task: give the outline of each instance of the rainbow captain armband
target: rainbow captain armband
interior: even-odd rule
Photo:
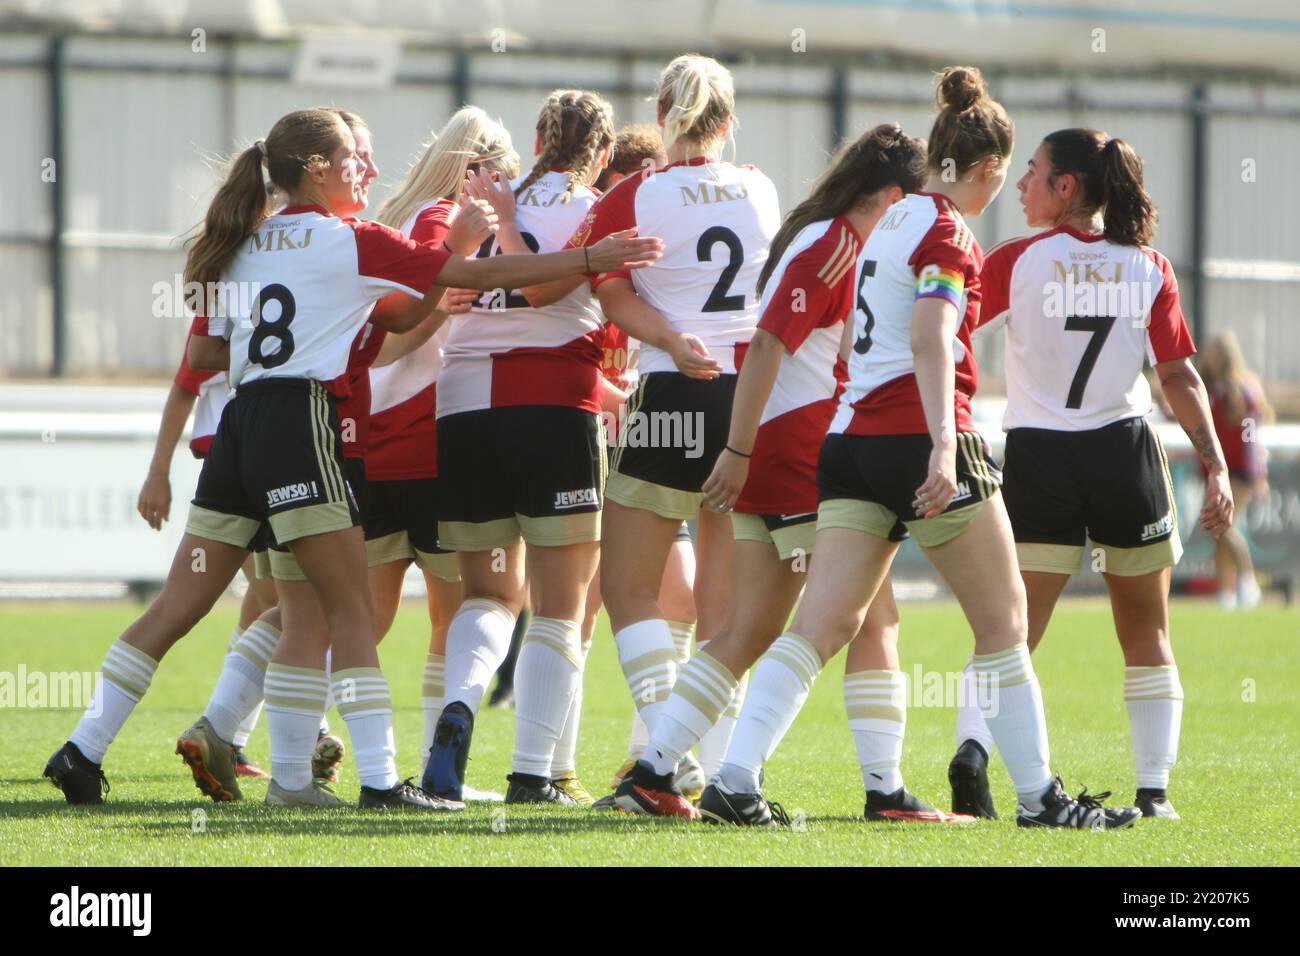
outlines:
[[[949,302],[956,308],[961,309],[961,301],[964,291],[964,274],[960,271],[935,265],[927,265],[921,269],[917,281],[915,299],[930,298],[941,298]]]

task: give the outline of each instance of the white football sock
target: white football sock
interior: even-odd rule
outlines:
[[[985,655],[973,654],[973,664],[981,712],[1011,777],[1020,803],[1034,813],[1042,809],[1041,797],[1052,783],[1047,732],[1040,688],[1032,666],[1027,643],[1022,642],[1006,650]]]
[[[134,646],[127,644],[119,638],[111,645],[101,666],[101,678],[86,710],[69,739],[87,759],[96,764],[101,764],[109,747],[137,704],[147,691],[159,663]]]
[[[318,736],[324,736],[330,734],[330,727],[327,717],[328,712],[334,707],[333,687],[332,680],[328,685],[325,706],[321,716],[318,731]],[[332,677],[332,647],[326,651],[325,660],[325,672],[328,679]]]
[[[645,724],[638,712],[633,715],[630,731],[627,755],[628,759],[635,761],[639,759],[649,741],[649,734]]]
[[[516,773],[544,777],[551,776],[554,753],[582,675],[581,622],[533,616],[524,635],[517,661],[515,675],[515,698],[516,736],[511,768]]]
[[[866,790],[891,794],[902,788],[901,759],[906,720],[907,679],[903,671],[868,669],[845,674],[843,686],[844,703]]]
[[[227,653],[233,652],[237,643],[244,630],[237,625],[232,630],[232,634],[227,646]]]
[[[622,629],[614,635],[621,666],[635,705],[649,731],[653,733],[655,721],[674,684],[677,669],[675,645],[667,622],[661,619],[650,619],[637,622]]]
[[[556,745],[551,767],[551,777],[555,778],[576,772],[576,751],[579,734],[583,698],[585,666],[590,644],[581,647],[582,661],[579,677],[562,732]]]
[[[1136,786],[1140,789],[1167,789],[1170,771],[1176,762],[1184,697],[1176,665],[1125,667],[1124,696],[1130,719],[1132,745],[1136,776]]]
[[[445,655],[428,653],[424,668],[421,692],[421,705],[423,713],[423,728],[420,764],[422,772],[427,763],[437,723],[445,704]]]
[[[362,786],[380,790],[389,790],[399,782],[395,761],[396,750],[392,725],[392,706],[388,684],[379,668],[344,668],[333,673],[331,680],[335,703],[346,724],[353,749],[357,771]]]
[[[760,771],[800,711],[823,664],[816,650],[804,639],[793,633],[787,633],[776,641],[755,667],[749,690],[719,775],[726,787],[734,792],[758,792]]]
[[[698,751],[701,767],[706,779],[710,779],[717,774],[725,757],[728,746],[744,701],[749,679],[749,671],[745,671],[734,690],[731,700],[718,718],[699,740]],[[709,641],[697,642],[697,651],[704,650]]]
[[[714,725],[730,702],[738,682],[728,669],[701,649],[679,672],[672,693],[664,705],[642,758],[651,764],[657,774],[670,774],[676,771],[679,761]]]
[[[445,653],[445,703],[461,702],[477,715],[484,693],[494,674],[508,654],[516,619],[504,605],[486,598],[471,598],[464,601],[449,625]]]
[[[967,660],[962,676],[957,704],[956,743],[959,748],[966,740],[973,740],[982,747],[986,755],[992,756],[994,748],[993,738],[980,711],[977,688],[974,672],[973,658]]]
[[[291,791],[301,790],[312,783],[312,761],[319,723],[325,705],[328,683],[326,672],[322,669],[284,665],[272,662],[267,665],[265,677],[265,706],[270,744],[272,777],[279,786]]]
[[[687,622],[667,621],[668,627],[673,640],[675,657],[679,669],[692,657],[692,644],[695,634],[696,626],[694,622]],[[701,642],[696,649],[702,648],[707,642]]]
[[[204,713],[220,739],[233,742],[245,721],[251,717],[255,721],[262,698],[266,669],[280,637],[280,631],[259,619],[246,629],[224,661],[221,673]]]

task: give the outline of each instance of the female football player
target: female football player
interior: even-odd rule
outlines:
[[[469,315],[456,319],[446,342],[437,403],[440,481],[446,484],[447,502],[439,517],[439,541],[457,552],[467,597],[452,622],[447,639],[446,699],[423,784],[432,793],[458,800],[475,713],[489,677],[505,651],[525,594],[520,572],[525,569],[532,615],[520,649],[514,677],[516,740],[506,802],[574,803],[576,798],[551,783],[553,757],[586,662],[580,635],[586,592],[597,563],[604,461],[600,430],[603,323],[581,278],[495,291],[483,296]],[[591,185],[611,155],[615,137],[610,104],[589,91],[557,90],[547,98],[537,122],[534,166],[521,179],[495,182],[480,170],[470,185],[495,206],[501,228],[478,254],[537,253],[562,248],[597,200]]]
[[[308,580],[283,582],[279,590],[285,630],[268,670],[267,686],[283,697],[286,709],[271,724],[272,741],[285,740],[284,752],[305,753],[303,780],[278,784],[288,794],[310,789],[310,754],[325,701],[324,649],[333,642],[335,692],[350,731],[362,785],[361,806],[453,807],[397,780],[387,684],[377,666],[371,603],[364,580],[365,554],[354,500],[343,476],[339,419],[326,386],[344,372],[348,351],[373,302],[397,289],[412,297],[412,306],[383,319],[396,331],[412,329],[437,302],[443,285],[495,289],[507,283],[527,285],[591,271],[643,266],[657,254],[658,240],[614,237],[605,246],[550,255],[468,260],[415,244],[384,226],[337,217],[333,211],[358,202],[360,171],[353,134],[335,111],[315,109],[286,114],[266,137],[236,155],[188,254],[185,280],[257,290],[252,306],[206,316],[209,336],[194,336],[190,346],[191,365],[205,368],[228,360],[237,395],[228,405],[202,472],[187,528],[161,595],[108,651],[101,688],[70,739],[48,762],[45,773],[72,803],[102,803],[102,756],[150,684],[159,659],[209,610],[245,559],[263,521],[287,544]],[[264,161],[272,182],[288,195],[288,205],[271,215],[261,172]],[[325,620],[324,642],[313,616],[318,609]]]
[[[751,666],[783,632],[802,587],[813,548],[817,506],[816,459],[845,377],[839,353],[845,320],[852,310],[857,277],[854,268],[862,240],[896,200],[919,190],[925,181],[926,147],[894,125],[881,125],[844,147],[807,199],[786,216],[759,277],[761,317],[740,373],[727,443],[703,488],[707,504],[732,515],[735,542],[731,607],[727,627],[684,667],[641,760],[616,791],[617,805],[631,813],[692,816],[671,775],[679,759],[724,717]],[[863,630],[888,632],[882,641],[868,634],[852,643],[845,680],[846,706],[854,732],[873,712],[867,698],[898,669],[896,646],[898,614],[887,582],[869,608]],[[898,789],[864,763],[869,802]],[[870,658],[884,648],[882,663]]]
[[[1266,452],[1258,437],[1260,425],[1272,421],[1273,413],[1258,379],[1247,367],[1235,335],[1229,330],[1217,334],[1207,342],[1199,357],[1198,368],[1207,389],[1216,432],[1227,462],[1234,505],[1234,524],[1216,540],[1214,556],[1219,602],[1222,607],[1250,609],[1258,605],[1261,597],[1248,542],[1237,525],[1246,514],[1248,504],[1255,495],[1268,493]]]
[[[243,798],[235,778],[239,773],[239,739],[262,706],[266,669],[280,636],[281,616],[277,606],[264,611],[229,647],[217,684],[203,714],[177,740],[176,751],[184,759],[200,791],[217,801]],[[338,405],[346,478],[362,510],[367,499],[364,469],[370,398],[365,373],[383,333],[368,321],[362,328],[349,351],[343,393]],[[353,134],[360,172],[356,202],[336,210],[339,215],[359,214],[367,205],[369,185],[378,177],[371,132],[362,117],[345,110],[334,109]],[[306,580],[286,547],[271,540],[270,530],[264,527],[259,535],[253,560],[258,581],[270,584],[276,577]],[[336,782],[345,746],[339,738],[329,733],[328,721],[322,716],[312,767],[312,778],[327,783]],[[234,742],[234,773],[230,766],[227,740]],[[283,793],[279,787],[269,792],[271,801],[280,803]]]
[[[804,703],[818,672],[858,631],[897,550],[896,527],[901,521],[952,589],[975,635],[975,675],[984,686],[997,689],[984,712],[1019,796],[1017,822],[1022,825],[1079,828],[1131,825],[1137,810],[1107,813],[1091,798],[1071,799],[1051,772],[1042,702],[1026,644],[1025,599],[996,472],[969,415],[976,376],[968,339],[978,311],[981,253],[964,217],[979,214],[996,196],[1004,181],[1014,135],[1005,109],[989,97],[978,69],[953,66],[942,73],[936,90],[940,109],[929,138],[926,190],[903,198],[877,223],[858,257],[858,286],[848,358],[848,383],[819,455],[817,557],[792,625],[759,662],[723,767],[700,801],[706,819],[743,824],[771,824],[772,815],[760,791],[760,769]],[[887,780],[892,793],[869,792],[866,811],[932,812],[903,787],[900,764],[905,717],[903,673],[882,667],[886,672],[861,689],[864,721],[856,740],[860,762]]]
[[[628,227],[663,236],[667,250],[659,268],[637,273],[604,273],[593,279],[604,315],[642,344],[639,353],[640,380],[621,429],[607,489],[607,510],[601,552],[601,588],[627,684],[642,718],[651,732],[674,684],[677,667],[672,633],[657,600],[669,552],[683,520],[697,519],[695,599],[700,639],[710,639],[725,623],[730,576],[731,532],[728,516],[702,507],[702,486],[725,443],[740,356],[753,333],[758,313],[754,286],[780,219],[775,187],[758,169],[720,161],[734,121],[734,86],[729,72],[713,59],[688,54],[671,61],[660,77],[657,112],[668,163],[656,173],[627,177],[602,198],[572,242],[578,246]]]
[[[1125,663],[1124,698],[1129,711],[1139,810],[1147,817],[1177,818],[1165,792],[1177,752],[1183,694],[1170,642],[1167,604],[1172,568],[1181,555],[1175,502],[1163,447],[1146,420],[1152,400],[1142,366],[1150,360],[1167,401],[1209,474],[1199,524],[1216,539],[1230,527],[1233,511],[1229,474],[1215,431],[1204,387],[1189,358],[1196,352],[1181,312],[1176,278],[1168,259],[1147,246],[1155,227],[1156,209],[1143,184],[1141,160],[1124,141],[1091,129],[1065,129],[1049,134],[1035,151],[1018,186],[1027,224],[1046,231],[1000,245],[988,255],[982,275],[982,323],[1007,327],[1004,493],[1028,601],[1028,647],[1032,650],[1042,638],[1062,589],[1080,567],[1086,538],[1095,544],[1092,567],[1104,575]],[[979,779],[962,768],[979,764],[991,744],[968,703],[958,751],[953,763],[954,804],[967,803],[978,813],[988,801]]]
[[[376,605],[378,639],[386,634],[395,616],[407,567],[415,561],[426,582],[431,634],[422,683],[423,739],[421,748],[423,772],[443,705],[447,627],[463,600],[456,556],[439,546],[437,525],[441,492],[437,470],[436,397],[443,349],[451,324],[435,314],[413,332],[385,339],[370,375],[372,389],[370,435],[367,469],[369,485],[368,510],[364,518],[370,562],[370,586]],[[418,243],[446,247],[457,254],[471,255],[483,240],[455,234],[456,213],[468,170],[484,169],[511,178],[519,175],[519,159],[507,131],[478,107],[467,106],[453,114],[378,213],[378,221],[398,229]],[[465,787],[464,797],[472,800],[481,794]]]

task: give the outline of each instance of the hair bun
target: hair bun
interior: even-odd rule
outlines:
[[[941,74],[938,82],[936,98],[941,109],[962,113],[971,109],[982,99],[987,97],[987,87],[981,72],[977,67],[965,66],[955,66],[945,69]]]

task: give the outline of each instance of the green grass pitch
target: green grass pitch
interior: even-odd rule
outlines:
[[[755,832],[573,809],[476,806],[458,815],[384,815],[348,809],[313,813],[264,807],[265,782],[245,782],[246,803],[218,806],[199,796],[173,747],[176,736],[201,712],[218,671],[236,608],[224,603],[164,660],[148,696],[123,731],[104,764],[113,788],[103,808],[70,808],[40,775],[45,761],[72,729],[79,714],[68,710],[0,708],[0,865],[722,865],[1294,865],[1300,858],[1293,805],[1300,738],[1299,612],[1274,606],[1249,614],[1226,614],[1207,602],[1175,603],[1171,621],[1186,699],[1181,752],[1170,792],[1183,820],[1145,823],[1122,833],[1026,832],[1013,826],[1014,795],[1003,767],[995,760],[991,778],[1002,819],[958,828],[867,824],[861,818],[863,793],[839,694],[842,659],[831,662],[807,706],[767,769],[767,793],[803,822],[793,830]],[[1073,792],[1083,785],[1131,800],[1134,787],[1126,715],[1121,697],[1122,661],[1104,603],[1064,602],[1035,660],[1046,702],[1054,765]],[[0,671],[95,671],[111,641],[139,610],[127,604],[43,606],[0,604]],[[607,625],[601,624],[588,666],[578,772],[593,792],[603,793],[623,754],[632,706],[618,667]],[[407,603],[380,652],[392,688],[400,771],[416,776],[421,723],[419,684],[427,631],[419,603]],[[903,670],[959,671],[969,650],[969,631],[954,604],[903,604]],[[946,764],[952,747],[954,713],[949,707],[912,705],[903,768],[909,789],[938,806],[947,806]],[[503,790],[513,739],[512,713],[485,710],[477,726],[468,782]],[[258,726],[248,750],[264,767],[270,759],[264,726]],[[358,785],[348,758],[338,792],[354,802]],[[195,810],[202,810],[206,826],[195,831]],[[336,731],[347,740],[342,720],[331,714]]]

